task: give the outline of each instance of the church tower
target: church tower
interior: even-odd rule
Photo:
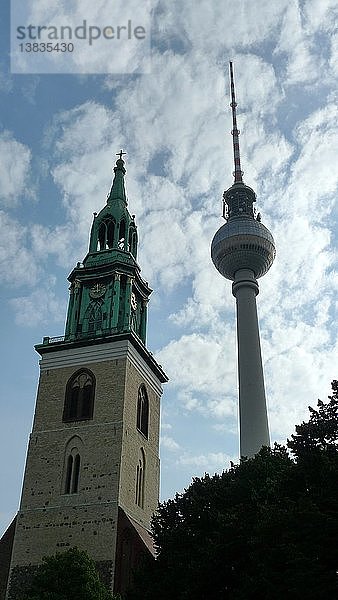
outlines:
[[[125,170],[122,150],[114,168],[114,180],[104,208],[94,216],[90,237],[89,251],[82,263],[78,263],[69,276],[70,294],[65,335],[58,338],[45,337],[35,350],[41,355],[40,374],[33,427],[30,438],[20,508],[17,517],[7,598],[14,600],[27,583],[43,557],[75,546],[86,551],[95,562],[102,578],[112,591],[122,592],[128,587],[132,570],[142,553],[151,551],[150,520],[159,502],[159,430],[162,384],[167,381],[167,376],[146,347],[147,303],[152,290],[142,278],[137,260],[137,229],[134,216],[129,214],[124,180]]]

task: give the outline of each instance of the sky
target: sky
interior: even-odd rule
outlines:
[[[0,274],[1,310],[0,533],[4,531],[18,509],[28,438],[31,429],[39,371],[35,346],[45,336],[63,335],[68,296],[67,274],[87,253],[92,214],[104,206],[111,182],[115,154],[122,147],[126,154],[126,182],[130,214],[135,214],[140,241],[138,259],[143,275],[154,291],[149,304],[148,346],[171,379],[164,387],[161,426],[161,500],[187,488],[193,477],[220,472],[239,459],[235,305],[230,282],[221,277],[210,260],[210,242],[222,223],[222,194],[233,182],[231,118],[227,61],[234,61],[244,182],[257,192],[256,207],[275,239],[277,254],[272,268],[260,281],[260,293],[257,299],[271,438],[283,444],[299,422],[308,419],[308,407],[330,394],[330,382],[338,377],[337,362],[338,299],[337,224],[338,214],[337,177],[338,123],[337,92],[338,58],[337,5],[335,0],[152,0],[147,25],[148,43],[120,53],[111,46],[85,47],[83,61],[69,58],[69,73],[50,72],[10,73],[10,6],[7,0],[1,4],[0,71]],[[98,20],[98,10],[109,11],[114,3],[104,0],[95,3],[74,1],[67,3],[67,16],[76,24],[83,8],[89,23]],[[46,1],[27,0],[36,23],[46,23]],[[122,17],[129,20],[139,2],[125,0]],[[66,9],[62,0],[53,2],[54,20],[59,22]],[[12,63],[12,71],[29,67]]]

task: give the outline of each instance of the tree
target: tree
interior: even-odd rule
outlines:
[[[318,410],[311,409],[309,422],[296,427],[296,433],[285,447],[277,445],[272,449],[264,448],[253,458],[245,460],[219,475],[196,478],[185,492],[162,504],[153,520],[152,531],[158,554],[155,564],[148,562],[136,576],[134,589],[128,594],[128,600],[213,600],[230,599],[243,600],[318,599],[335,597],[337,564],[336,545],[338,520],[337,515],[338,417],[337,413],[338,383],[333,381],[333,393],[328,403],[318,402]]]
[[[308,422],[304,422],[300,425],[295,427],[296,433],[291,436],[291,440],[288,440],[288,446],[292,451],[295,456],[299,459],[303,458],[310,453],[333,450],[333,455],[337,449],[338,431],[338,381],[334,380],[331,385],[333,392],[332,396],[328,396],[329,402],[325,403],[318,399],[318,411],[309,406],[310,418]]]
[[[117,596],[113,597],[111,594],[100,580],[94,563],[85,552],[75,548],[71,548],[65,552],[43,558],[43,564],[40,565],[29,589],[20,600],[118,600]]]

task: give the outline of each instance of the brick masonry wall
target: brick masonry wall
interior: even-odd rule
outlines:
[[[15,517],[3,535],[0,541],[0,600],[4,600],[6,592],[8,578],[13,544],[16,522],[16,517]]]
[[[134,518],[147,528],[149,528],[151,516],[157,508],[159,496],[159,437],[160,415],[160,399],[158,394],[152,390],[150,386],[146,384],[149,403],[149,432],[148,439],[136,429],[138,391],[140,386],[144,381],[137,369],[128,360],[126,376],[126,386],[123,422],[123,431],[120,482],[120,489],[119,504]],[[136,505],[135,500],[136,470],[141,448],[143,449],[145,457],[145,471],[144,504],[143,509]]]
[[[147,527],[158,502],[159,476],[158,444],[159,440],[159,395],[146,383],[150,408],[149,440],[136,430],[138,388],[144,380],[139,369],[125,357],[80,365],[92,371],[96,379],[94,411],[93,420],[68,423],[63,423],[62,418],[67,381],[79,368],[75,365],[41,371],[33,428],[30,438],[18,523],[14,542],[11,567],[21,578],[45,556],[75,546],[85,550],[98,563],[108,566],[113,586],[116,542],[117,512],[119,504],[138,521]],[[78,494],[64,494],[66,451],[72,444],[80,450],[81,465]],[[146,469],[144,510],[135,505],[136,467],[141,446],[145,452]]]

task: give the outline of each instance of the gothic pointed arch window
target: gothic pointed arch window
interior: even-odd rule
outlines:
[[[62,494],[76,494],[79,490],[79,485],[81,465],[81,454],[83,450],[83,442],[79,436],[75,436],[70,439],[66,446],[65,452],[63,480],[62,487]]]
[[[109,221],[107,223],[107,243],[108,249],[109,249],[113,248],[114,244],[115,228],[115,223],[114,219],[109,219]]]
[[[145,507],[144,506],[144,494],[145,474],[145,470],[146,466],[145,461],[145,456],[143,448],[141,448],[139,453],[139,457],[136,469],[136,479],[135,500],[136,504],[141,508]]]
[[[106,235],[107,233],[106,229],[106,225],[104,221],[102,221],[99,227],[98,236],[98,250],[105,250],[106,246]]]
[[[95,378],[92,372],[87,369],[81,369],[72,375],[67,384],[65,398],[63,416],[63,422],[69,422],[92,419],[93,415],[95,388]]]
[[[98,234],[98,250],[100,251],[108,249],[112,249],[114,247],[115,227],[116,224],[114,218],[110,217],[104,219],[101,223],[99,227]]]
[[[146,387],[142,384],[139,389],[138,393],[137,412],[137,429],[148,439],[149,421],[149,402]]]
[[[119,238],[118,245],[121,250],[124,250],[125,248],[126,227],[126,224],[124,218],[120,221],[119,228]]]
[[[135,259],[137,256],[137,234],[136,230],[132,225],[129,230],[129,234],[128,247],[129,250],[134,257]]]

